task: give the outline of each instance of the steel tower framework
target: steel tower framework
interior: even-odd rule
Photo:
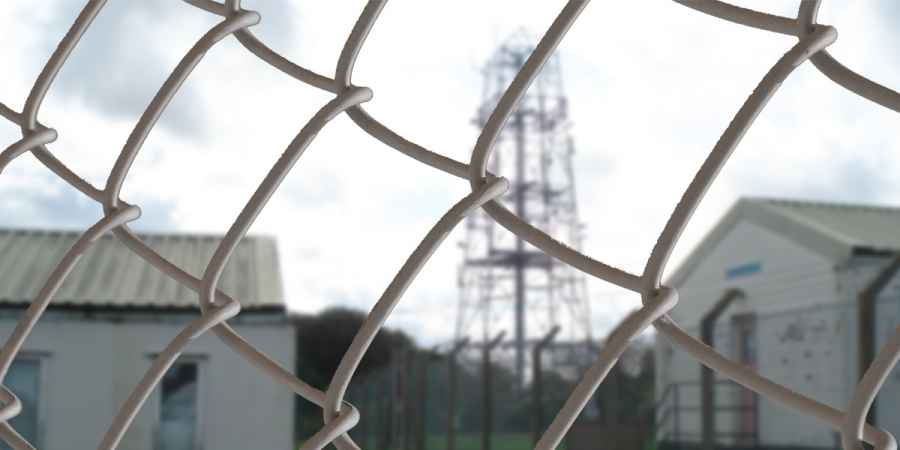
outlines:
[[[504,229],[480,210],[467,218],[465,239],[460,244],[463,255],[458,278],[460,292],[456,329],[457,338],[467,337],[485,341],[503,329],[512,337],[516,372],[520,387],[525,383],[529,347],[555,326],[561,327],[560,338],[573,343],[591,341],[590,315],[585,277],[569,266],[560,263]],[[582,239],[582,225],[579,221],[572,161],[574,149],[558,57],[553,57],[547,63],[500,134],[489,167],[491,171],[509,179],[512,187],[500,201],[520,217],[570,246],[580,250]],[[533,50],[532,39],[520,32],[500,46],[483,69],[483,100],[474,122],[481,128],[502,94]]]

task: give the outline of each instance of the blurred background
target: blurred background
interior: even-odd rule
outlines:
[[[854,384],[897,321],[900,299],[894,279],[900,247],[900,158],[895,157],[898,114],[844,90],[805,63],[790,76],[751,128],[694,215],[668,266],[667,283],[680,288],[681,302],[672,314],[690,333],[774,380],[840,409],[847,406]],[[513,181],[503,204],[537,227],[595,258],[638,275],[676,202],[725,127],[764,74],[797,39],[726,23],[672,2],[614,2],[589,4],[504,130],[491,161],[492,171]],[[499,449],[527,447],[552,419],[614,325],[640,302],[636,295],[553,262],[479,212],[458,226],[405,293],[351,385],[349,398],[364,416],[352,434],[366,449]],[[467,182],[436,171],[385,146],[341,114],[320,133],[264,210],[227,270],[221,286],[245,305],[234,327],[284,366],[323,390],[362,320],[427,230],[470,189]],[[297,131],[333,96],[270,68],[230,37],[213,47],[189,77],[144,145],[123,187],[122,199],[141,206],[144,214],[133,226],[149,245],[196,276],[200,274],[220,238]],[[153,356],[196,314],[196,295],[160,274],[110,237],[102,239],[69,278],[4,381],[26,404],[12,425],[40,448],[92,447]],[[433,151],[467,163],[481,126],[512,77],[565,2],[389,2],[357,59],[353,82],[375,91],[365,110],[399,134]],[[564,445],[573,448],[838,448],[837,435],[818,421],[781,408],[701,369],[697,362],[648,331],[639,338],[587,407]],[[109,2],[61,70],[40,111],[40,122],[60,132],[50,151],[79,175],[100,188],[138,118],[182,56],[220,18],[181,1]],[[172,367],[121,448],[294,448],[322,425],[321,410],[266,379],[211,336],[204,336]],[[76,234],[102,217],[101,208],[26,154],[5,170],[0,185],[0,332],[7,335]],[[328,77],[364,2],[243,1],[263,17],[252,33],[290,60]],[[54,0],[40,3],[13,0],[0,15],[1,102],[19,112],[37,75],[85,2]],[[860,3],[824,2],[818,20],[836,27],[841,35],[828,51],[843,64],[889,87],[900,88],[900,4],[885,0]],[[889,381],[870,420],[900,433],[893,406],[900,393]],[[757,1],[738,4],[792,17],[800,2]],[[0,141],[10,145],[21,137],[17,125],[0,120]],[[91,414],[78,413],[85,404],[97,405]]]

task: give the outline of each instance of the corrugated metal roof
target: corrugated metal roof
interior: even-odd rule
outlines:
[[[174,281],[137,256],[110,233],[95,242],[75,267],[53,299],[53,305],[86,305],[132,307],[184,307],[197,305],[197,295],[185,286]],[[42,286],[50,272],[79,237],[79,233],[74,231],[15,229],[0,229],[0,302],[15,303],[31,301]],[[244,307],[282,306],[284,302],[279,264],[275,240],[271,237],[249,236],[242,240],[225,269],[219,285],[222,290],[240,301]],[[154,250],[194,276],[200,276],[221,239],[218,235],[145,233],[137,235]]]
[[[671,286],[679,286],[696,266],[739,221],[748,221],[776,232],[795,242],[836,262],[843,262],[859,249],[890,252],[900,251],[900,208],[895,207],[767,198],[741,198],[691,252],[667,281]]]
[[[900,249],[900,208],[883,206],[816,202],[778,199],[753,198],[749,201],[762,203],[783,215],[804,223],[808,226],[816,228],[838,240],[854,247],[890,251]]]

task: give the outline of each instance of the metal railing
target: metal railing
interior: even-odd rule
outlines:
[[[771,68],[734,117],[673,210],[641,274],[632,274],[571,249],[519,218],[495,200],[509,187],[502,175],[486,172],[497,136],[524,93],[588,2],[584,0],[568,0],[486,120],[468,163],[453,160],[402,137],[370,115],[361,105],[373,96],[372,90],[351,84],[354,64],[386,0],[369,0],[341,50],[333,77],[314,73],[274,52],[248,30],[262,19],[257,13],[243,9],[238,1],[184,0],[221,18],[181,60],[144,111],[124,145],[104,187],[95,188],[55,157],[46,145],[56,141],[57,131],[38,122],[39,108],[59,71],[106,1],[89,0],[42,69],[20,113],[0,104],[0,115],[21,127],[22,138],[0,153],[0,170],[22,154],[30,153],[64,181],[103,207],[104,215],[87,230],[59,262],[0,352],[0,380],[4,379],[15,356],[61,284],[87,248],[101,235],[110,232],[148,263],[199,294],[202,314],[179,333],[156,359],[119,410],[97,448],[115,449],[152,389],[190,341],[210,331],[276,383],[284,384],[322,409],[324,425],[302,448],[316,450],[333,443],[339,450],[358,448],[347,433],[359,420],[359,412],[343,399],[361,358],[410,283],[451,230],[469,213],[481,207],[498,223],[547,254],[583,272],[640,295],[643,306],[626,317],[614,329],[597,358],[535,446],[542,450],[556,448],[590,397],[634,337],[651,325],[666,339],[718,373],[771,400],[821,420],[840,432],[845,450],[859,449],[861,439],[881,450],[895,450],[897,441],[887,432],[864,424],[867,409],[900,354],[900,330],[895,331],[861,379],[845,412],[792,391],[729,360],[683,331],[667,314],[679,300],[676,290],[661,284],[662,274],[680,235],[713,181],[761,110],[798,65],[810,60],[825,76],[858,95],[890,109],[900,112],[900,95],[847,69],[824,50],[838,38],[835,28],[815,23],[819,0],[804,0],[796,17],[782,17],[737,7],[715,0],[677,0],[684,5],[734,23],[797,37],[798,41]],[[226,322],[240,312],[240,299],[230,298],[216,288],[230,256],[276,189],[321,129],[342,112],[377,140],[445,174],[469,181],[472,192],[461,199],[428,232],[378,300],[343,359],[326,391],[318,390],[295,377],[237,334]],[[256,57],[300,82],[334,94],[296,135],[232,224],[201,277],[195,278],[154,251],[132,232],[128,224],[140,216],[140,208],[118,197],[141,146],[168,104],[210,47],[232,34]],[[4,386],[0,390],[0,437],[16,449],[32,448],[8,423],[21,411],[21,402]]]
[[[702,435],[702,423],[700,419],[702,408],[700,402],[701,382],[679,382],[667,385],[656,404],[655,428],[657,442],[669,442],[678,444],[688,440],[699,445]],[[717,397],[726,397],[726,401],[717,401],[712,410],[715,416],[730,416],[730,424],[726,425],[720,422],[710,431],[716,442],[732,440],[744,447],[756,447],[760,444],[758,412],[759,404],[757,395],[750,396],[748,401],[734,401],[735,395]],[[734,390],[738,393],[745,388],[729,380],[720,380],[713,383],[718,392],[724,390]],[[737,423],[735,415],[748,415],[753,418],[746,429]],[[685,416],[691,416],[697,425],[693,430],[683,426]],[[692,392],[685,392],[689,388]]]

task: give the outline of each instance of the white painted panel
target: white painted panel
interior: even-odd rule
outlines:
[[[896,366],[885,382],[876,400],[876,423],[896,436],[900,435],[900,371]],[[876,349],[880,349],[887,339],[900,324],[900,281],[895,280],[884,289],[878,299],[876,313]]]
[[[714,305],[727,289],[738,288],[754,299],[753,305],[735,305],[739,308],[746,307],[760,314],[838,301],[835,290],[837,283],[834,263],[770,230],[748,222],[739,222],[699,264],[681,286],[677,286],[681,299],[672,314],[684,327],[698,327],[701,316]],[[759,264],[758,272],[728,279],[726,275],[729,269],[734,269],[749,264]]]
[[[735,357],[737,343],[731,321],[736,314],[755,314],[756,320],[757,370],[771,379],[828,404],[842,408],[847,398],[848,380],[847,355],[851,341],[847,334],[856,332],[848,323],[848,318],[856,316],[847,308],[855,308],[848,300],[846,276],[840,265],[790,241],[770,230],[748,222],[739,222],[679,286],[680,302],[671,315],[694,335],[699,334],[699,320],[730,288],[740,289],[746,296],[734,302],[719,319],[715,329],[716,349],[729,358]],[[758,408],[758,428],[762,445],[835,446],[834,433],[822,423],[761,398]],[[663,390],[668,382],[699,383],[699,363],[676,349],[668,359],[660,358],[661,363],[659,389]],[[682,433],[700,437],[699,413],[686,413],[679,422]],[[736,431],[739,423],[734,414],[721,408],[716,413],[717,430]],[[731,393],[717,394],[717,405],[734,404],[740,397],[733,388]],[[744,272],[742,276],[728,277],[729,268]],[[683,403],[699,403],[699,388],[694,399],[681,399]]]
[[[39,323],[25,345],[25,351],[46,354],[46,412],[43,416],[44,425],[43,448],[49,450],[66,450],[74,448],[95,448],[118,408],[149,365],[151,355],[159,352],[185,325],[171,320],[135,323],[62,318],[52,314]],[[232,352],[209,332],[192,343],[185,353],[204,358],[204,366],[200,376],[201,402],[200,408],[202,443],[206,449],[240,450],[251,448],[293,449],[294,395],[288,388],[273,382]],[[237,331],[285,367],[292,370],[295,363],[295,341],[293,329],[289,324],[246,324],[235,325]],[[119,447],[134,450],[152,450],[158,405],[155,391]],[[5,339],[16,324],[10,317],[0,319],[0,338]]]

